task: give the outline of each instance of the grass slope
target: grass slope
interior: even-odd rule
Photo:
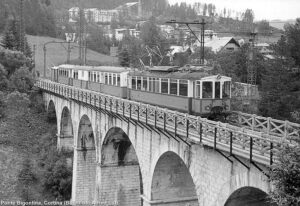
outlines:
[[[67,44],[49,43],[51,44],[47,44],[46,49],[46,62],[47,68],[52,67],[50,66],[61,64],[66,62],[67,60]],[[53,41],[58,42],[63,42],[64,40],[49,37],[35,36],[28,35],[27,38],[30,46],[36,45],[36,51],[35,58],[36,66],[36,70],[43,74],[44,62],[44,57],[43,46],[45,43]],[[111,65],[116,64],[117,60],[118,59],[107,55],[106,55],[98,53],[89,49],[87,51],[87,60],[100,62],[99,63],[102,65]],[[78,59],[78,53],[79,55],[78,47],[75,47],[71,49],[71,53],[70,58],[71,60]]]

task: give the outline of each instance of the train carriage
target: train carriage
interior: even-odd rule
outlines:
[[[229,77],[218,75],[212,75],[204,71],[181,71],[176,67],[159,67],[148,71],[135,71],[129,73],[128,98],[137,101],[143,102],[173,109],[203,116],[216,112],[230,111],[231,85],[231,78]]]
[[[231,78],[226,76],[210,74],[206,67],[202,67],[197,69],[186,69],[177,67],[167,66],[154,67],[150,68],[146,71],[134,70],[121,67],[102,66],[96,67],[88,66],[66,65],[61,65],[52,68],[51,75],[52,80],[60,83],[91,90],[118,97],[130,99],[136,101],[168,108],[204,117],[212,117],[211,114],[219,114],[230,111],[231,87]]]
[[[85,89],[89,89],[95,91],[111,95],[123,98],[127,98],[127,76],[130,69],[122,68],[124,67],[100,66],[93,67],[91,66],[65,65],[60,65],[60,66],[52,68],[51,77],[55,81],[65,84]]]

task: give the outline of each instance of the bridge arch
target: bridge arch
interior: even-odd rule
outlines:
[[[168,151],[161,155],[156,163],[152,178],[151,189],[151,202],[156,204],[154,205],[187,205],[194,206],[199,205],[197,195],[196,188],[192,177],[189,170],[184,162],[179,155],[174,152]]]
[[[66,149],[71,150],[73,149],[74,139],[74,135],[72,119],[70,110],[69,109],[67,106],[64,106],[61,113],[60,126],[60,130],[58,142],[58,148],[62,148]]]
[[[78,135],[76,139],[77,143],[74,149],[74,156],[73,175],[72,188],[72,198],[76,196],[76,199],[72,199],[72,201],[79,201],[90,202],[94,200],[95,196],[96,174],[97,163],[96,160],[96,154],[95,135],[90,118],[86,115],[83,115],[80,119],[78,129]]]
[[[47,117],[48,121],[52,123],[56,123],[57,121],[57,111],[53,100],[52,99],[48,102],[47,107]]]
[[[246,206],[277,206],[277,204],[273,203],[271,203],[269,198],[268,197],[267,193],[258,188],[247,186],[248,187],[243,187],[236,190],[231,194],[225,203],[224,206],[237,206],[241,205]]]
[[[143,194],[142,177],[140,166],[137,154],[135,149],[129,137],[121,128],[117,127],[112,127],[107,132],[103,141],[101,149],[101,161],[100,168],[101,166],[100,185],[100,191],[102,191],[99,195],[100,201],[109,202],[117,202],[121,205],[127,206],[136,205],[141,205],[141,195]]]

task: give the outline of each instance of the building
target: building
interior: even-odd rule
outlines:
[[[216,53],[222,51],[237,51],[240,47],[240,45],[237,40],[232,37],[221,37],[217,38],[214,38],[206,42],[205,42],[204,46],[212,49],[212,51]],[[197,40],[196,45],[199,46],[200,46],[200,44]]]
[[[119,16],[119,11],[117,10],[102,10],[95,8],[86,8],[88,9],[84,9],[84,14],[86,21],[90,22],[101,23],[110,23],[113,19],[117,20]],[[79,17],[79,7],[73,7],[69,9],[69,22],[77,22],[77,21]]]

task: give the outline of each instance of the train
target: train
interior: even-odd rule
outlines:
[[[150,67],[144,70],[140,70],[131,68],[108,66],[82,66],[76,65],[65,64],[51,67],[51,80],[60,83],[94,91],[122,98],[171,109],[211,119],[214,119],[221,114],[230,113],[231,87],[231,78],[226,76],[211,74],[211,68],[205,66],[197,67],[158,66]]]

